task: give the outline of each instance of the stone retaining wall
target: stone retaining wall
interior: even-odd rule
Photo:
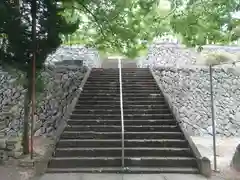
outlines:
[[[45,87],[43,92],[37,96],[38,100],[37,107],[35,129],[39,135],[43,134],[50,135],[55,131],[63,119],[68,107],[73,99],[75,94],[81,83],[87,70],[85,67],[79,67],[58,66],[54,67],[49,67],[45,69],[42,73],[43,78],[45,82]],[[24,94],[25,90],[20,86],[15,84],[16,80],[12,76],[5,72],[1,71],[0,76],[0,97],[1,101],[0,106],[0,131],[1,135],[0,140],[0,150],[5,148],[5,152],[11,152],[16,150],[17,148],[15,145],[8,148],[7,144],[14,139],[13,143],[19,143],[22,131],[23,123],[23,110]],[[20,145],[17,147],[20,148]]]
[[[203,135],[212,134],[212,130],[211,125],[212,125],[211,112],[210,89],[210,85],[209,68],[205,66],[188,66],[180,67],[166,66],[164,67],[156,67],[154,71],[159,81],[163,88],[164,93],[169,96],[172,104],[178,111],[180,119],[183,123],[184,126],[191,135]],[[213,79],[214,97],[217,134],[224,136],[240,136],[240,71],[236,68],[215,68],[213,72]]]
[[[191,64],[195,64],[198,58],[200,58],[200,54],[190,49],[188,49],[184,47],[177,44],[171,43],[173,44],[166,44],[158,43],[150,46],[149,49],[147,56],[145,58],[143,57],[139,58],[137,63],[139,67],[149,67],[151,68],[160,66],[171,65],[176,65]]]

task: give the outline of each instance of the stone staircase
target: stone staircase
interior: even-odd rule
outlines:
[[[137,69],[122,69],[123,95],[124,129],[125,127],[125,167],[127,167],[129,172],[133,172],[137,173],[146,172],[156,173],[160,172],[165,173],[198,173],[196,158],[194,156],[185,138],[165,101],[164,97],[150,71],[144,68]]]
[[[162,94],[157,85],[152,75],[148,69],[135,69],[122,69],[124,128],[125,132],[124,139],[124,167],[122,167],[122,145],[120,99],[119,78],[119,74],[118,69],[93,69],[84,87],[78,102],[59,141],[56,146],[56,150],[48,165],[47,173],[74,172],[104,172],[115,173],[119,172],[132,173],[198,173],[197,162],[191,150],[189,145],[167,105]]]

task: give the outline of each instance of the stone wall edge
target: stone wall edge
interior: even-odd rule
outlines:
[[[189,144],[189,147],[190,145],[192,151],[193,151],[194,156],[198,159],[198,166],[201,173],[202,173],[202,161],[203,157],[200,152],[197,148],[197,147],[191,138],[188,134],[184,129],[182,125],[182,122],[180,120],[178,110],[175,108],[174,107],[171,102],[169,97],[167,97],[169,96],[163,93],[163,95],[166,101],[174,116],[174,117],[178,123],[180,128]],[[162,92],[163,87],[161,85],[158,81],[155,74],[152,70],[150,70],[158,86]],[[205,173],[204,175],[206,176]]]

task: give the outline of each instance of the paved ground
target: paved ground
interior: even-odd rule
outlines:
[[[18,166],[11,162],[11,165],[10,163],[3,166],[0,166],[0,180],[29,180],[33,175],[34,171],[32,169],[22,168],[18,167]]]
[[[74,174],[46,174],[39,179],[42,180],[207,180],[207,179],[199,175],[191,175],[173,174],[165,174],[161,175],[157,174],[123,174],[125,175],[119,174],[76,174],[72,173]]]
[[[217,166],[218,170],[223,171],[228,170],[233,156],[236,150],[236,148],[240,142],[240,138],[235,137],[225,138],[221,137],[217,137],[216,140],[217,160]],[[191,138],[197,147],[201,154],[201,155],[206,157],[210,159],[210,160],[212,163],[214,158],[213,153],[212,136],[205,137],[193,136]],[[212,170],[213,168],[213,163],[212,164]]]

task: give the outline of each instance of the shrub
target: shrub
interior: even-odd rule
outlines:
[[[205,65],[219,65],[225,63],[230,63],[234,62],[237,58],[236,55],[231,54],[227,52],[210,52],[212,53],[207,53],[203,54],[203,62],[201,62]]]

